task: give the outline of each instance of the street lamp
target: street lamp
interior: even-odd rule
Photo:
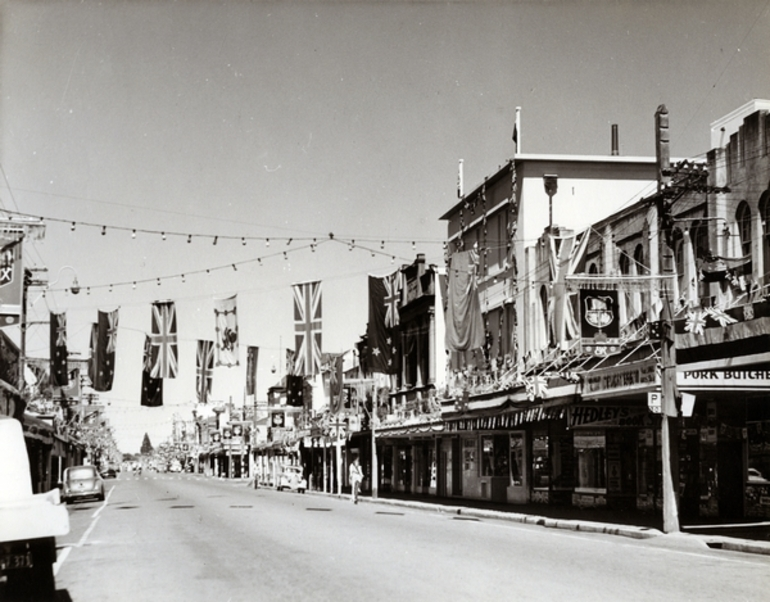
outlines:
[[[78,282],[77,273],[73,267],[68,265],[65,265],[60,268],[58,273],[56,277],[53,282],[49,282],[46,287],[46,290],[50,290],[54,284],[56,284],[60,279],[63,271],[66,269],[72,270],[73,274],[74,274],[73,278],[72,283],[69,289],[72,294],[76,295],[80,292],[81,288]]]
[[[549,198],[549,234],[552,230],[553,226],[553,205],[552,203],[553,197],[558,191],[558,174],[543,174],[543,180],[545,191]]]

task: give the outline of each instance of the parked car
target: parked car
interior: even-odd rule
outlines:
[[[768,482],[759,470],[755,468],[748,468],[748,482],[755,482],[766,483]]]
[[[285,466],[282,470],[277,487],[278,492],[287,489],[297,491],[301,493],[305,493],[307,486],[307,482],[303,475],[303,470],[301,466]]]
[[[95,466],[87,465],[85,466],[74,466],[65,469],[63,477],[61,498],[66,504],[78,500],[94,498],[102,502],[105,498],[104,482]]]
[[[101,475],[103,479],[113,478],[117,478],[117,473],[115,469],[110,467],[108,467],[101,472]]]

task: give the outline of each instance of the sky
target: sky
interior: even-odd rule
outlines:
[[[324,352],[350,350],[367,327],[367,274],[383,275],[425,253],[427,262],[442,265],[446,224],[439,219],[457,200],[458,160],[463,159],[465,190],[471,190],[511,158],[514,111],[521,106],[520,153],[609,155],[611,124],[619,124],[620,155],[654,156],[654,110],[665,103],[670,113],[671,155],[702,158],[709,149],[709,124],[754,98],[770,98],[770,0],[669,1],[619,0],[446,2],[352,1],[278,2],[0,0],[0,210],[45,218],[46,238],[24,243],[24,265],[48,271],[49,291],[31,290],[28,311],[30,322],[47,321],[49,311],[67,312],[69,352],[85,358],[96,311],[120,310],[114,390],[100,395],[122,451],[136,453],[146,432],[155,445],[170,435],[173,415],[189,420],[195,399],[195,341],[214,338],[214,299],[237,295],[241,366],[214,370],[213,399],[244,403],[245,345],[259,346],[258,398],[281,377],[283,349],[294,347],[291,283],[322,280]],[[163,408],[139,406],[142,346],[151,324],[151,302],[172,299],[178,308],[179,378],[166,381]],[[48,357],[48,325],[30,324],[26,344],[28,357]],[[566,227],[580,218],[579,209],[560,218]],[[68,292],[74,276],[82,288],[78,295]]]

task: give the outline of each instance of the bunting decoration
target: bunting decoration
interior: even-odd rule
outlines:
[[[295,340],[296,361],[294,375],[311,376],[319,373],[321,365],[322,307],[321,299],[322,297],[320,280],[292,285],[294,302]]]
[[[216,366],[230,367],[239,366],[239,361],[238,331],[237,318],[236,295],[225,299],[215,299],[214,303],[216,342]]]
[[[145,337],[144,349],[141,398],[141,406],[156,407],[163,405],[163,378],[155,378],[150,375],[153,367],[152,352],[153,347],[150,335]]]
[[[247,359],[246,382],[246,395],[256,395],[257,364],[258,358],[259,348],[254,346],[249,346],[247,349]]]
[[[151,370],[150,375],[154,378],[176,378],[178,370],[178,349],[176,313],[174,303],[170,301],[154,302],[152,306],[152,331],[150,336],[151,352]]]
[[[214,342],[209,340],[197,340],[196,367],[196,390],[199,403],[204,404],[210,402],[212,388],[214,364]]]
[[[400,272],[397,271],[390,275],[381,278],[369,275],[369,313],[367,333],[369,353],[368,366],[372,371],[387,374],[397,374],[398,368],[399,314],[398,309],[401,297],[400,278]]]
[[[66,322],[66,313],[56,313],[50,312],[50,384],[54,387],[64,387],[68,386],[68,378]]]
[[[98,311],[98,322],[92,325],[91,348],[91,358],[89,364],[89,376],[94,390],[102,392],[111,390],[114,378],[115,358],[118,324],[118,309],[111,312]]]
[[[456,252],[452,255],[448,278],[447,312],[446,319],[446,347],[453,351],[466,351],[481,348],[485,342],[485,333],[477,287],[477,275],[478,254],[473,250]]]

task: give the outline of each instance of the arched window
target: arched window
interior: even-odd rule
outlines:
[[[619,259],[619,270],[622,275],[626,276],[631,274],[630,269],[631,265],[631,261],[629,256],[625,251],[621,251]]]
[[[751,256],[752,239],[751,222],[751,211],[748,204],[743,200],[739,205],[736,214],[736,221],[740,238],[740,246],[743,257]]]
[[[636,268],[636,274],[641,275],[649,275],[650,272],[649,267],[645,263],[644,250],[643,246],[640,244],[635,247],[633,257]]]
[[[758,206],[762,225],[762,247],[763,265],[762,274],[763,272],[762,284],[770,284],[770,183],[767,188],[761,195]]]

